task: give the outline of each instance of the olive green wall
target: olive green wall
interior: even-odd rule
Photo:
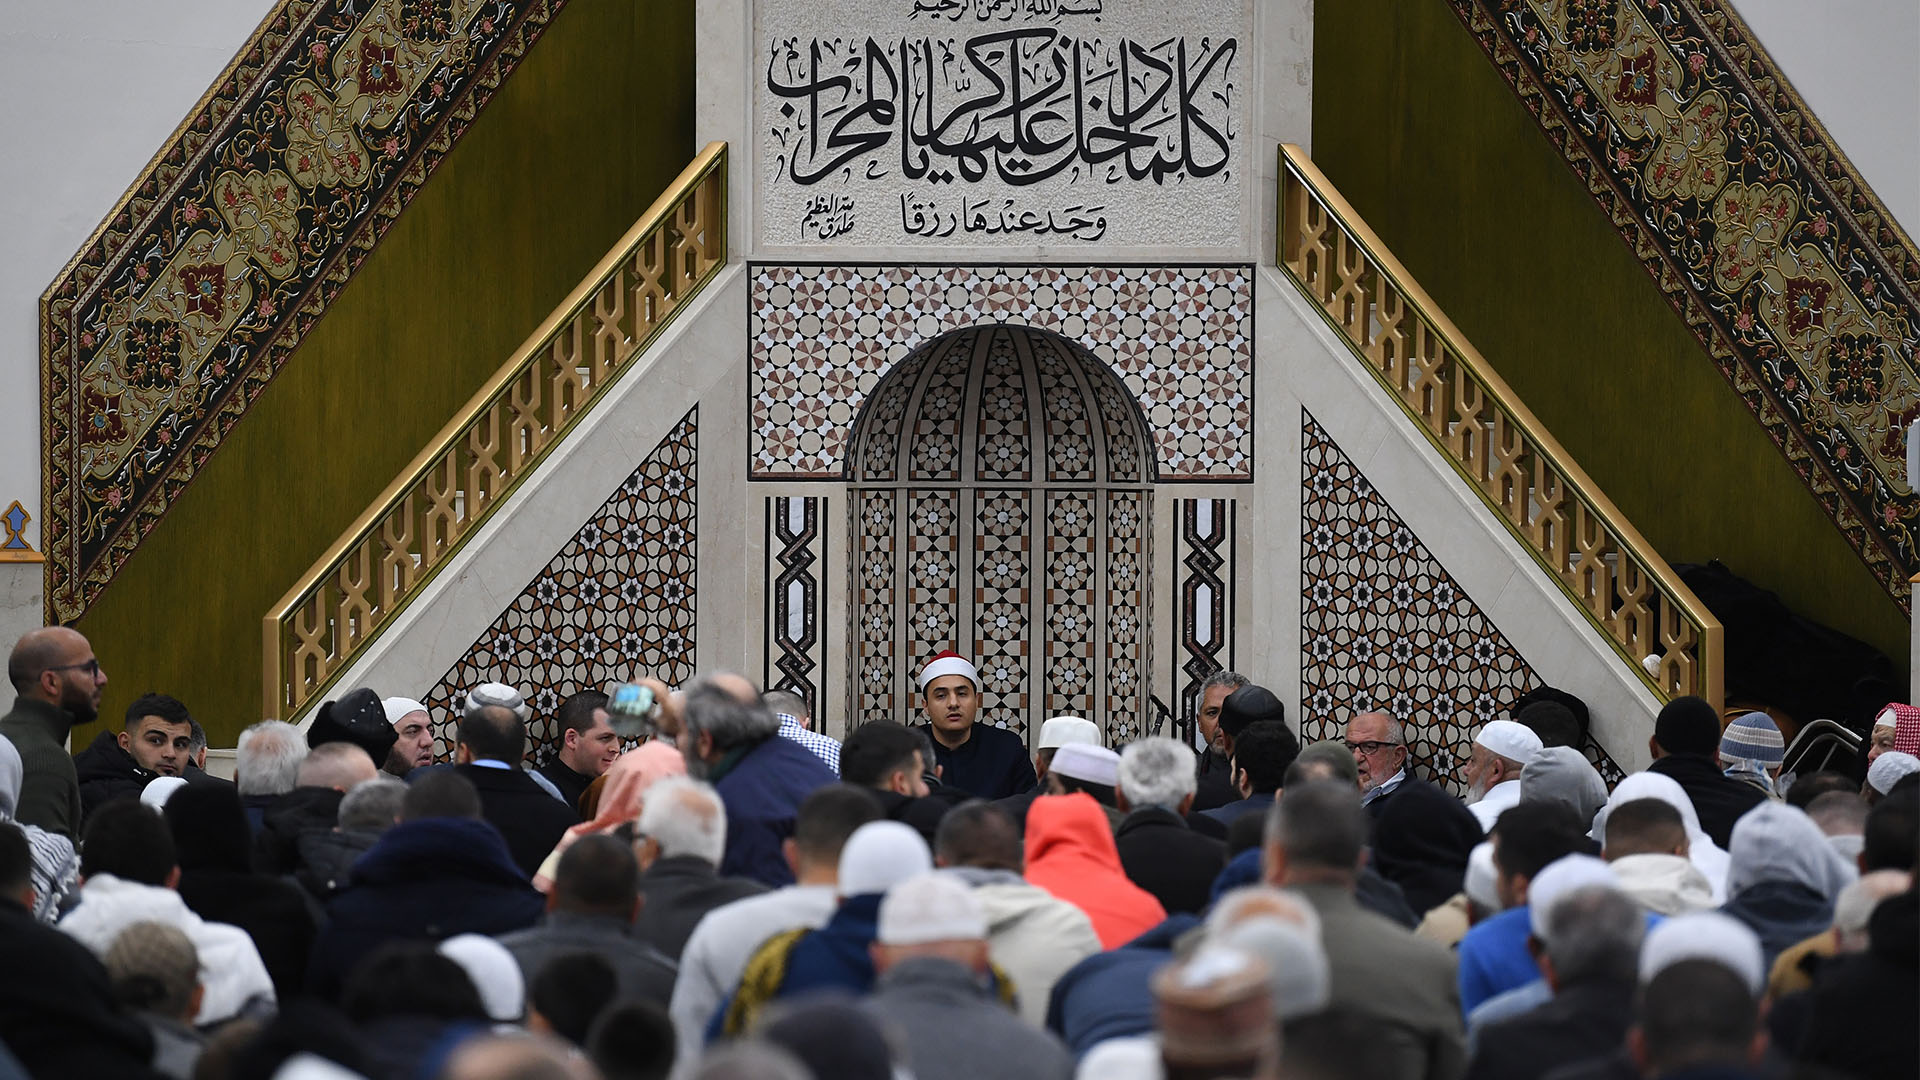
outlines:
[[[1908,621],[1815,501],[1517,97],[1443,0],[1340,0],[1315,9],[1313,155],[1316,163],[1583,467],[1670,563],[1721,559],[1735,573],[1777,593],[1796,612],[1874,644],[1904,673],[1908,665]]]
[[[213,746],[231,746],[241,728],[261,718],[262,617],[647,208],[694,155],[693,0],[570,0],[199,475],[77,625],[92,641],[110,680],[101,715],[112,725],[135,696],[150,689],[178,695],[205,726]],[[439,672],[416,687],[379,688],[384,693],[423,692]],[[82,729],[75,750],[93,735]]]

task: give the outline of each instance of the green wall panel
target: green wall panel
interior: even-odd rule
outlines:
[[[111,679],[101,714],[112,725],[135,696],[153,688],[181,697],[220,747],[261,716],[261,619],[268,609],[397,474],[668,185],[694,154],[693,0],[570,0],[228,438],[81,621]],[[382,694],[424,691],[440,673],[428,672],[418,687],[380,687]],[[76,732],[76,750],[93,731]]]
[[[1740,400],[1523,105],[1442,0],[1343,0],[1315,6],[1313,159],[1515,390],[1665,558],[1674,563],[1722,559],[1734,572],[1775,592],[1796,612],[1872,643],[1906,671],[1909,621],[1878,584]]]

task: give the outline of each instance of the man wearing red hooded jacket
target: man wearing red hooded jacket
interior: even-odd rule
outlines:
[[[1080,908],[1089,918],[1104,949],[1115,949],[1165,920],[1167,914],[1158,899],[1126,878],[1107,817],[1098,802],[1084,793],[1036,798],[1028,814],[1026,826],[1026,877],[1028,882]]]

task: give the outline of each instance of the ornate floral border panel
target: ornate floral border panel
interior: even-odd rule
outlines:
[[[696,616],[697,409],[689,412],[605,501],[422,699],[435,719],[437,752],[445,757],[453,750],[453,718],[464,704],[464,690],[483,681],[499,681],[522,690],[533,708],[529,748],[539,754],[557,737],[553,717],[558,705],[573,693],[648,673],[675,687],[694,677]]]
[[[754,479],[842,479],[844,446],[864,401],[888,370],[917,346],[946,332],[985,322],[1025,325],[1056,332],[1087,347],[1123,377],[1153,431],[1160,481],[1250,481],[1253,470],[1253,279],[1249,266],[940,266],[754,265],[749,310],[751,432],[748,469]]]
[[[1457,14],[1566,159],[1763,427],[1888,592],[1910,609],[1906,581],[1920,566],[1914,534],[1920,503],[1905,479],[1903,427],[1920,416],[1920,254],[1724,0],[1448,0]]]
[[[1512,642],[1486,616],[1311,415],[1302,410],[1302,740],[1339,739],[1351,713],[1376,709],[1388,712],[1406,726],[1412,761],[1438,782],[1456,789],[1458,769],[1470,753],[1474,733],[1488,721],[1507,718],[1514,701],[1543,682]],[[1623,777],[1622,769],[1591,739],[1583,750],[1610,785]]]
[[[44,482],[43,544],[48,560],[48,615],[69,622],[84,611],[207,460],[563,5],[563,0],[282,0],[41,301]]]
[[[1169,685],[1179,688],[1174,711],[1182,726],[1199,711],[1200,685],[1210,674],[1234,668],[1235,589],[1239,578],[1237,559],[1237,501],[1229,499],[1179,499],[1174,508],[1172,569],[1179,575],[1174,604],[1178,619],[1179,647]]]
[[[765,626],[766,634],[763,686],[789,691],[808,701],[812,716],[825,717],[824,685],[826,653],[822,621],[822,586],[827,577],[827,550],[826,529],[831,513],[827,498],[783,497],[766,498]]]

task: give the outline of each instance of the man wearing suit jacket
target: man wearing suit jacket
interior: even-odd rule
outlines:
[[[1453,956],[1442,947],[1414,937],[1409,931],[1360,907],[1355,898],[1356,881],[1367,844],[1368,818],[1355,787],[1334,781],[1315,781],[1288,787],[1269,819],[1264,851],[1266,881],[1303,894],[1319,915],[1331,976],[1331,1006],[1369,1017],[1374,1035],[1397,1062],[1390,1075],[1428,1080],[1456,1080],[1463,1072],[1465,1060],[1460,1007]]]
[[[483,817],[500,832],[515,863],[531,878],[568,828],[579,821],[576,814],[535,782],[520,766],[526,750],[527,726],[514,709],[497,703],[468,708],[457,727],[456,772],[473,783],[480,796]]]

